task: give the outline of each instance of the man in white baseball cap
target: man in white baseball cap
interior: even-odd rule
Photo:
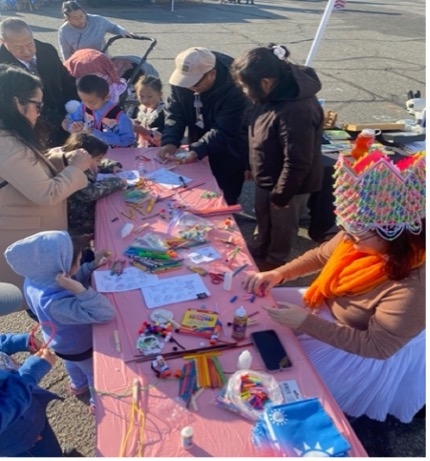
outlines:
[[[182,52],[176,57],[175,62],[176,67],[169,80],[170,84],[185,88],[190,88],[196,85],[206,74],[215,69],[216,59],[215,54],[206,48],[198,47],[190,48]]]
[[[185,130],[188,129],[188,140],[189,150],[180,161],[184,163],[190,163],[208,157],[210,167],[228,205],[236,204],[240,195],[245,177],[245,172],[249,170],[248,151],[248,125],[245,116],[249,102],[241,90],[234,82],[230,74],[230,68],[233,58],[224,54],[201,47],[191,47],[178,54],[175,60],[175,69],[169,80],[171,86],[171,95],[167,102],[165,127],[162,134],[161,148],[158,154],[162,159],[170,158],[175,159],[175,153],[182,143]]]

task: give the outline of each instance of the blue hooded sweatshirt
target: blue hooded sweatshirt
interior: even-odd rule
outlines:
[[[94,269],[93,263],[85,263],[74,277],[87,288],[83,293],[75,294],[63,288],[56,281],[57,273],[70,273],[73,257],[73,248],[71,239],[68,233],[64,231],[44,231],[15,242],[6,249],[5,254],[6,259],[14,271],[25,277],[24,286],[24,295],[29,306],[39,319],[45,341],[51,340],[49,345],[60,357],[70,360],[82,360],[87,357],[78,357],[92,350],[92,324],[110,322],[115,316],[115,310],[106,297],[100,294],[89,286],[91,275]]]
[[[41,388],[37,384],[51,368],[49,362],[34,355],[28,357],[22,365],[17,364],[8,355],[23,351],[28,351],[29,334],[0,334],[0,456],[14,456],[32,448],[46,424],[46,407],[51,400],[59,397],[52,393]]]

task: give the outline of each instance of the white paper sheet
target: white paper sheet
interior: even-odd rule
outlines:
[[[147,308],[154,308],[186,301],[198,299],[198,294],[205,293],[208,297],[210,293],[203,282],[202,278],[197,274],[191,274],[180,276],[160,279],[154,284],[142,288],[142,292]]]
[[[121,171],[115,174],[108,173],[106,174],[101,173],[97,174],[96,178],[98,182],[99,181],[108,178],[114,177],[118,177],[126,180],[128,185],[134,185],[140,180],[139,171],[135,170],[129,170],[127,171]]]
[[[129,267],[124,269],[123,273],[121,275],[111,274],[110,270],[98,271],[93,272],[93,276],[97,292],[118,292],[129,291],[141,288],[157,282],[159,276],[146,273],[141,270],[134,267]]]
[[[187,257],[191,260],[193,264],[198,264],[215,260],[221,258],[221,255],[217,251],[217,250],[210,246],[206,246],[208,247],[204,247],[196,249],[191,253]]]
[[[164,187],[171,189],[183,186],[183,183],[180,178],[183,178],[185,184],[191,183],[192,179],[182,175],[178,175],[178,174],[174,172],[164,168],[160,168],[146,175],[145,174],[145,178],[151,180]]]
[[[304,399],[299,388],[296,380],[289,380],[285,381],[279,382],[280,387],[286,404],[287,403],[298,401]]]

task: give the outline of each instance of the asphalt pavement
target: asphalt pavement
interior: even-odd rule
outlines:
[[[347,0],[346,10],[332,12],[313,63],[324,86],[318,96],[325,99],[325,108],[337,112],[339,126],[345,123],[392,122],[412,117],[404,110],[408,90],[419,91],[425,99],[426,84],[425,49],[426,30],[425,26],[426,0],[381,0],[377,1]],[[173,69],[175,56],[181,51],[191,46],[202,46],[236,56],[254,47],[273,42],[286,45],[291,53],[291,61],[304,64],[319,26],[327,0],[255,1],[255,5],[223,4],[214,0],[193,1],[185,2],[176,0],[173,13],[170,1],[152,3],[138,0],[106,2],[102,8],[87,8],[88,12],[103,15],[132,31],[156,38],[157,44],[147,59],[158,69],[164,86],[165,96],[169,94],[168,79]],[[62,364],[59,360],[54,369],[44,380],[42,384],[65,399],[49,405],[49,417],[62,445],[76,447],[83,456],[95,456],[95,430],[93,418],[86,410],[88,397],[76,398],[67,395],[67,378]],[[384,424],[362,418],[352,423],[356,432],[371,457],[422,457],[426,456],[425,439],[425,418],[417,419],[407,425],[390,418]],[[29,23],[37,39],[57,45],[57,32],[62,22],[59,2],[49,2],[36,11],[3,12],[3,17],[11,15],[23,18]],[[20,332],[30,330],[32,323],[24,312],[2,318],[1,331]],[[110,50],[112,56],[127,55],[142,56],[144,52],[141,42],[124,39],[115,43]],[[302,228],[293,257],[316,245],[307,236],[306,229]],[[245,212],[252,215],[253,186],[247,183],[241,198]],[[238,222],[246,238],[250,237],[254,223],[242,218]]]

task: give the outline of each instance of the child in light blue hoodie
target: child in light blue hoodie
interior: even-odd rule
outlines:
[[[5,256],[8,263],[15,272],[25,277],[24,286],[24,295],[28,305],[40,321],[45,342],[51,340],[49,345],[59,357],[63,358],[70,380],[70,393],[75,396],[85,393],[89,387],[91,394],[91,404],[94,404],[92,332],[92,324],[110,322],[115,316],[115,309],[106,298],[89,286],[92,272],[100,265],[104,263],[104,251],[96,252],[94,261],[79,266],[83,245],[79,238],[72,238],[66,231],[44,231],[15,242],[6,249]]]
[[[79,97],[82,101],[78,108],[67,117],[62,124],[63,129],[71,133],[77,133],[83,131],[90,133],[106,143],[111,147],[130,147],[134,145],[136,140],[132,121],[116,103],[110,100],[109,91],[109,83],[103,78],[94,74],[89,74],[83,76],[77,80],[77,90]]]

